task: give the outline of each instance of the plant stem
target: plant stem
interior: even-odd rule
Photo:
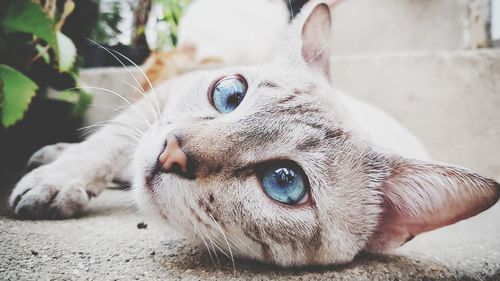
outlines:
[[[132,45],[138,47],[148,47],[145,32],[144,32],[152,6],[152,0],[139,0],[137,7],[134,13],[134,31],[132,34]]]

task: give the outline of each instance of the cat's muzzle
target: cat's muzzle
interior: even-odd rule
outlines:
[[[163,150],[159,155],[157,159],[155,171],[157,173],[166,173],[175,174],[181,177],[188,179],[195,179],[195,162],[192,156],[184,152],[180,145],[178,138],[173,134],[168,134],[166,138],[165,144]]]

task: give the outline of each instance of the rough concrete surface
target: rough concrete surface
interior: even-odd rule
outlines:
[[[237,259],[234,270],[230,261],[219,253],[219,261],[212,262],[206,250],[190,246],[189,239],[181,240],[175,235],[161,230],[160,226],[150,224],[144,229],[139,229],[136,225],[144,219],[136,213],[126,191],[108,190],[92,202],[86,215],[80,218],[60,221],[20,221],[7,217],[0,217],[0,280],[151,280],[168,279],[205,280],[236,279],[269,280],[418,280],[500,280],[500,203],[478,217],[419,236],[392,254],[384,255],[361,254],[351,265],[298,269],[284,269]]]

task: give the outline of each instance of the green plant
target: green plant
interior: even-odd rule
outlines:
[[[121,13],[124,8],[123,1],[114,0],[112,1],[107,1],[97,0],[96,2],[99,8],[97,18],[90,33],[90,39],[91,39],[102,44],[111,44],[121,32],[119,25],[123,20]]]
[[[0,4],[0,104],[1,122],[5,128],[13,125],[22,119],[33,97],[38,93],[43,93],[47,87],[62,88],[75,88],[78,71],[77,53],[74,43],[60,31],[66,19],[76,6],[72,0],[61,1],[59,6],[57,0],[2,0]],[[89,104],[89,95],[80,90],[75,89],[64,91],[60,95],[60,99],[75,102],[75,114],[81,113],[82,103]],[[73,95],[72,100],[67,97]]]
[[[151,12],[152,4],[152,0],[138,0],[133,8],[133,29],[131,41],[131,45],[136,47],[143,48],[149,48],[148,43],[146,39],[145,29]]]
[[[167,30],[157,31],[157,43],[156,49],[159,50],[171,48],[175,47],[177,45],[178,37],[178,28],[179,22],[184,10],[191,1],[192,0],[156,0],[157,4],[161,6],[163,11],[163,15],[157,19],[158,23],[163,23],[167,25]]]

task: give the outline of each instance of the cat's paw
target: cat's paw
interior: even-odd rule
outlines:
[[[14,189],[10,197],[9,203],[15,214],[21,218],[28,219],[62,219],[76,216],[83,211],[92,195],[86,191],[86,181],[70,175],[71,173],[53,165],[53,163],[34,170],[21,179]]]
[[[56,143],[58,144],[48,145],[43,147],[34,153],[28,161],[27,167],[32,169],[52,162],[58,158],[68,147],[73,144],[67,143]]]

